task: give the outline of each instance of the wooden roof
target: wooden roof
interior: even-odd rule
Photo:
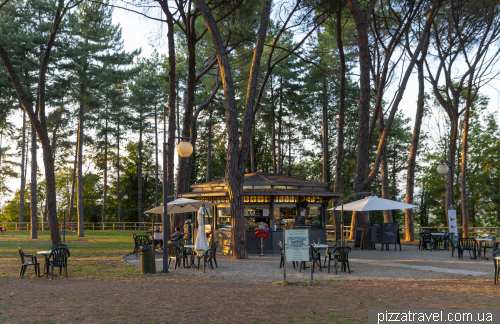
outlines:
[[[256,185],[288,185],[303,186],[322,187],[326,188],[328,184],[323,182],[307,180],[291,177],[285,175],[270,173],[256,172],[254,173],[245,174],[244,182],[243,186]],[[192,188],[215,187],[224,185],[224,179],[220,179],[209,182],[191,185]]]

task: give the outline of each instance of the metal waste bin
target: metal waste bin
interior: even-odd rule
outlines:
[[[139,247],[138,251],[140,252],[140,262],[141,274],[149,274],[156,273],[155,252],[154,246],[150,245],[144,245]]]

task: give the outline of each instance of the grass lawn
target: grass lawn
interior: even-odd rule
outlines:
[[[28,253],[50,249],[49,233],[40,233],[38,241],[29,241],[27,232],[11,232],[0,236],[0,323],[247,323],[334,323],[345,324],[366,323],[368,309],[496,309],[500,308],[498,293],[500,286],[494,287],[492,279],[448,280],[341,281],[317,282],[310,286],[263,282],[246,282],[190,276],[172,272],[167,275],[140,275],[139,269],[120,260],[122,256],[132,251],[133,247],[131,232],[117,232],[87,231],[85,238],[68,237],[71,254],[69,261],[69,279],[57,277],[52,280],[34,277],[32,268],[28,270],[28,274],[22,281],[18,276],[20,262],[16,247],[20,246]]]
[[[66,243],[71,253],[68,270],[68,275],[74,278],[113,279],[120,278],[125,279],[140,276],[136,268],[129,264],[126,264],[121,261],[121,257],[133,251],[134,245],[132,235],[133,231],[85,231],[85,237],[78,238],[75,233],[66,236]],[[49,231],[38,231],[38,240],[29,240],[29,231],[10,231],[4,235],[0,235],[0,277],[7,277],[18,274],[20,263],[20,258],[17,247],[21,247],[26,254],[36,254],[37,251],[50,250],[52,245]],[[42,255],[38,255],[38,261],[43,268],[44,257]],[[34,272],[30,266],[27,271],[28,276]]]

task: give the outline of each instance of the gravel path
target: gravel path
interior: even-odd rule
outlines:
[[[351,274],[339,271],[336,276],[333,262],[330,273],[325,268],[321,271],[316,270],[314,274],[314,280],[328,281],[333,280],[351,281],[364,280],[429,279],[458,279],[475,277],[480,278],[493,278],[493,260],[470,260],[468,254],[464,252],[464,260],[459,260],[455,250],[455,257],[451,258],[451,251],[420,251],[416,245],[402,245],[403,251],[354,250],[349,254]],[[247,260],[236,260],[229,256],[217,255],[218,268],[212,270],[209,266],[204,274],[201,268],[180,268],[174,269],[172,261],[169,271],[192,276],[215,277],[232,280],[255,282],[273,281],[283,281],[283,268],[279,268],[280,258],[279,254],[272,254],[262,257],[251,254]],[[311,276],[309,268],[301,272],[297,269],[293,269],[291,262],[287,262],[286,269],[287,280],[294,281],[310,280]],[[136,266],[140,264],[139,256],[129,255],[122,259]],[[157,273],[162,271],[162,254],[156,254],[156,263]],[[324,260],[324,248],[321,252],[322,264]],[[491,257],[491,251],[487,255]]]

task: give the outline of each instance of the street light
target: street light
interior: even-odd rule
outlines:
[[[442,160],[440,164],[438,165],[437,170],[438,174],[442,175],[446,175],[451,169],[450,182],[450,190],[451,206],[454,206],[454,198],[453,187],[454,177],[453,166],[447,161]]]
[[[189,141],[191,138],[187,137],[183,137],[169,136],[167,140],[166,135],[166,130],[164,131],[163,161],[163,212],[162,225],[163,247],[163,273],[168,273],[168,252],[167,239],[166,241],[168,230],[167,215],[168,181],[167,156],[168,146],[172,144],[170,139],[182,139],[177,148],[177,151],[180,156],[185,158],[191,156],[193,151],[193,147]],[[164,120],[164,128],[166,129],[167,112],[167,107],[163,104]]]
[[[121,197],[121,198],[126,200],[129,198],[128,194],[124,194],[118,193],[117,194],[113,194],[113,199],[117,200],[118,200],[118,205],[118,213],[117,214],[119,222],[119,228],[121,228],[121,200],[119,200],[118,199]]]

